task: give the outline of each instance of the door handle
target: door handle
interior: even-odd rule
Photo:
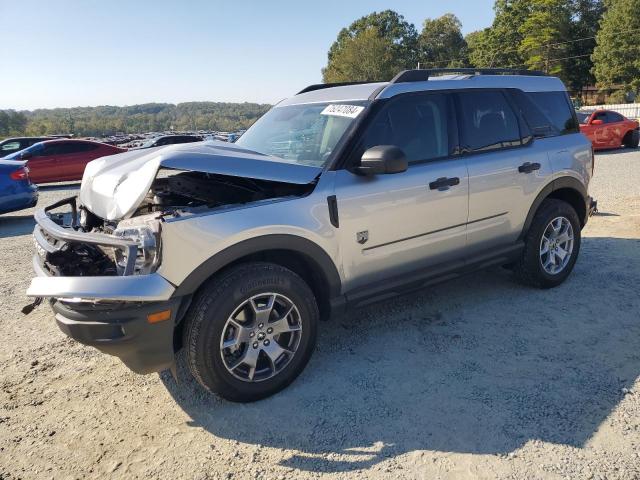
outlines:
[[[541,167],[540,163],[536,163],[526,162],[525,163],[521,165],[517,168],[520,173],[530,173],[536,170],[539,170]]]
[[[460,179],[457,177],[448,178],[446,177],[440,177],[434,181],[429,183],[429,188],[432,190],[447,190],[449,187],[458,185],[460,183]]]

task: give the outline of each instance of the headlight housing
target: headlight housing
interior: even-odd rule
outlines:
[[[129,221],[120,222],[112,235],[131,240],[138,245],[133,275],[142,275],[152,273],[156,270],[160,262],[160,223],[157,219],[152,222],[148,222],[141,225],[129,225]],[[119,271],[124,271],[128,260],[127,256],[129,252],[119,249],[114,249],[116,265]]]

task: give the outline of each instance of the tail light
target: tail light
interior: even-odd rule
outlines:
[[[26,167],[22,167],[14,171],[9,175],[11,179],[18,181],[23,180],[27,180],[28,178],[29,169]]]

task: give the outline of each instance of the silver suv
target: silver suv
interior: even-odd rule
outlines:
[[[172,369],[182,361],[205,388],[233,401],[252,401],[273,394],[288,385],[302,371],[313,351],[320,319],[338,310],[382,300],[490,265],[508,266],[520,280],[542,289],[560,285],[572,271],[580,249],[581,231],[595,205],[586,191],[595,166],[590,143],[581,133],[565,87],[559,79],[531,72],[471,70],[441,71],[413,70],[400,73],[391,82],[311,86],[275,106],[233,144],[216,141],[139,150],[95,160],[87,166],[78,196],[36,211],[34,268],[36,273],[27,295],[49,299],[59,328],[70,337],[118,357],[134,372],[146,373]]]

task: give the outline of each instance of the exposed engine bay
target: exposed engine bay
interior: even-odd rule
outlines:
[[[145,199],[140,205],[133,216],[147,213],[158,212],[177,214],[185,213],[197,207],[214,208],[221,206],[243,204],[274,198],[292,196],[302,196],[312,191],[313,185],[299,185],[272,181],[243,178],[198,172],[188,172],[162,171],[153,183]]]
[[[161,169],[143,200],[129,218],[119,220],[104,220],[82,205],[76,205],[76,198],[68,199],[45,209],[50,219],[58,225],[80,233],[109,235],[137,244],[136,260],[129,265],[126,250],[103,245],[95,242],[62,242],[40,230],[49,248],[39,252],[44,266],[52,276],[110,276],[128,274],[142,274],[152,272],[159,262],[161,223],[168,218],[177,218],[216,211],[220,209],[278,198],[306,195],[313,190],[314,184],[297,184],[237,177],[201,172]],[[66,205],[71,206],[71,212],[57,213],[51,211]]]

